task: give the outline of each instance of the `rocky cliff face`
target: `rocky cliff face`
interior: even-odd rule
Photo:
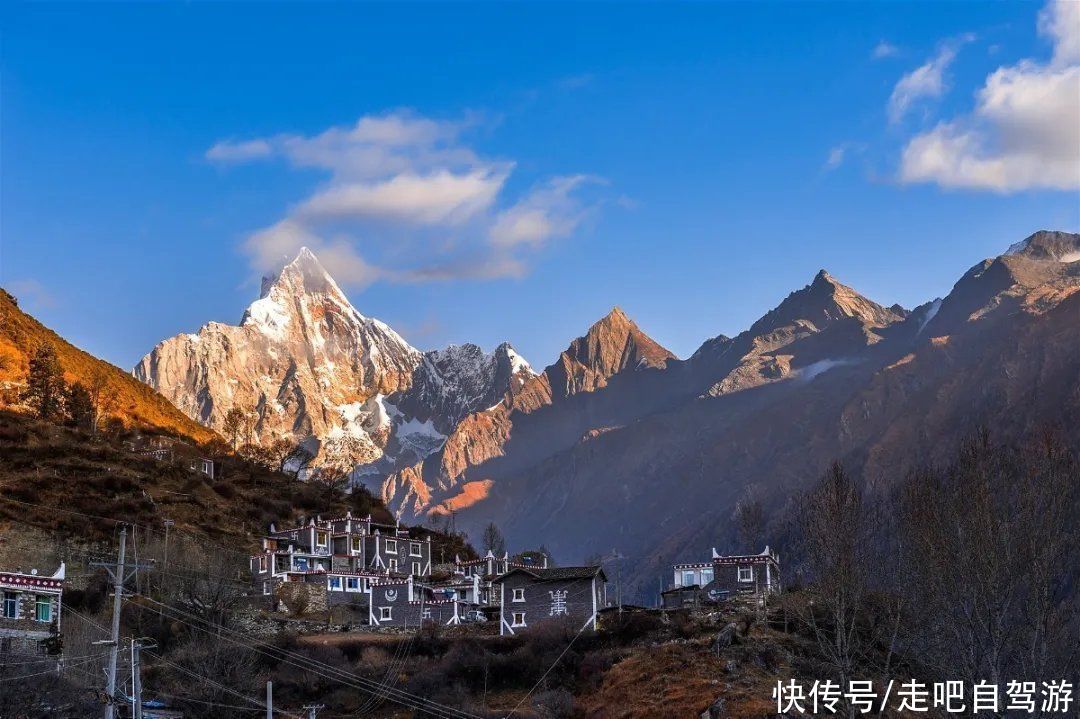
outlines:
[[[264,279],[261,297],[246,310],[238,326],[210,322],[194,334],[182,334],[162,342],[133,369],[134,375],[165,395],[189,416],[212,428],[223,430],[225,417],[232,408],[242,409],[252,420],[251,434],[241,440],[265,443],[279,437],[339,443],[355,463],[374,471],[394,467],[401,458],[411,463],[442,446],[446,434],[465,414],[502,397],[515,375],[531,376],[528,365],[506,344],[488,356],[472,344],[424,354],[415,349],[384,323],[359,314],[311,251],[305,249],[275,277]]]

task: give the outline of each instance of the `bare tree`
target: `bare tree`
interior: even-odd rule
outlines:
[[[483,531],[482,538],[482,549],[485,553],[489,551],[498,556],[502,556],[506,550],[506,545],[505,540],[499,528],[494,522],[490,522]]]
[[[240,407],[232,407],[226,414],[223,420],[222,428],[226,438],[228,438],[233,449],[237,448],[243,439],[246,439],[250,431],[250,424],[247,414]]]
[[[87,386],[93,411],[91,422],[91,432],[97,433],[101,420],[115,413],[119,406],[119,396],[115,387],[110,383],[108,371],[103,368],[99,367],[92,371]]]
[[[765,515],[761,502],[755,498],[748,498],[737,503],[735,511],[735,518],[742,550],[749,553],[760,552],[764,546],[765,523]]]
[[[1075,664],[1080,625],[1077,609],[1080,572],[1077,531],[1080,520],[1080,467],[1054,434],[1046,434],[1028,447],[995,446],[985,433],[965,443],[954,463],[944,468],[927,468],[911,475],[901,491],[899,514],[909,581],[904,583],[917,621],[906,628],[907,649],[941,676],[968,681],[988,680],[999,685],[1017,677],[1056,676]]]
[[[807,559],[813,569],[816,579],[813,600],[803,613],[804,621],[813,633],[826,668],[844,687],[854,677],[867,652],[860,623],[867,586],[867,553],[868,523],[864,514],[862,490],[840,463],[834,463],[804,500],[801,525]],[[853,715],[855,708],[848,706],[849,715]]]

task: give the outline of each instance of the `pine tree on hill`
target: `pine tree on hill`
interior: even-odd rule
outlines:
[[[39,419],[46,421],[56,421],[63,417],[65,406],[66,387],[63,376],[63,371],[54,349],[50,343],[40,345],[29,362],[29,371],[26,388],[22,396],[23,401],[29,405]]]

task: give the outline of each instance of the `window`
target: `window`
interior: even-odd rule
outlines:
[[[262,584],[262,595],[271,595],[271,583],[268,581],[264,581]]]
[[[316,533],[316,542],[318,546],[322,547],[326,547],[328,543],[328,533],[320,531]]]
[[[361,538],[355,536],[352,540],[352,551],[356,553],[361,552],[362,542]]]
[[[525,602],[524,588],[513,588],[512,601],[514,602]]]
[[[308,571],[308,559],[304,557],[295,557],[294,560],[295,569],[298,571]]]
[[[4,592],[3,599],[3,617],[14,619],[19,617],[19,595],[15,592]]]
[[[682,573],[683,578],[682,581],[683,586],[690,586],[696,584],[695,579],[695,573],[691,570],[687,570]]]
[[[410,542],[410,556],[417,557],[421,557],[422,555],[421,546],[419,542]]]
[[[740,566],[738,569],[738,582],[753,582],[753,566]]]
[[[388,563],[388,570],[395,573],[398,569],[398,564],[397,559],[391,558]]]
[[[266,556],[260,556],[258,559],[258,572],[265,572],[267,569],[267,561]]]
[[[342,587],[342,577],[328,577],[328,589],[336,591],[341,591]]]
[[[525,621],[525,612],[512,612],[512,627],[521,627],[526,626]]]
[[[412,562],[411,566],[412,568],[411,572],[413,576],[419,576],[421,572],[420,571],[420,562]]]
[[[349,591],[359,591],[359,579],[355,577],[350,577],[346,579],[346,589]]]
[[[714,576],[714,572],[712,568],[703,569],[701,573],[701,582],[703,586],[713,581]]]
[[[380,621],[388,621],[392,620],[392,607],[384,606],[379,608],[380,613],[379,617]]]
[[[35,606],[35,620],[39,622],[51,622],[52,618],[52,600],[50,596],[46,595],[37,595]]]
[[[387,553],[392,553],[396,554],[398,550],[396,540],[387,539],[384,543],[384,548]]]

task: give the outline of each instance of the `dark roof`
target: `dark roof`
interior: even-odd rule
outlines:
[[[588,580],[598,576],[607,581],[606,575],[601,566],[553,567],[546,568],[517,566],[512,568],[504,574],[494,579],[495,583],[501,581],[510,575],[518,572],[530,575],[541,581],[555,581],[584,579]]]
[[[698,591],[702,588],[698,585],[695,584],[691,585],[683,585],[675,587],[670,588],[661,592],[661,594],[667,595],[666,594],[682,592],[687,591]]]

